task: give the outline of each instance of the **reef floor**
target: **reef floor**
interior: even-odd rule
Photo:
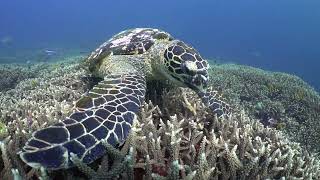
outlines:
[[[320,179],[320,165],[319,156],[314,152],[320,152],[320,95],[298,77],[284,73],[270,72],[246,66],[231,64],[211,64],[210,77],[210,86],[219,91],[232,106],[235,111],[230,119],[216,118],[201,102],[192,91],[185,88],[180,88],[159,82],[148,82],[147,99],[141,110],[128,139],[121,148],[115,149],[106,143],[106,155],[89,165],[84,164],[76,158],[72,159],[77,166],[66,170],[48,171],[41,169],[33,169],[22,162],[17,154],[33,131],[57,122],[69,115],[76,100],[95,83],[80,62],[83,57],[71,57],[65,61],[54,63],[45,63],[24,65],[14,64],[0,65],[0,137],[1,141],[0,176],[6,179],[140,179],[279,179]]]

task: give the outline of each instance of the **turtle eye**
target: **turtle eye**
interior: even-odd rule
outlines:
[[[186,62],[182,63],[181,68],[184,73],[188,75],[192,76],[196,75],[197,71],[197,67],[195,62],[191,61],[184,61]]]

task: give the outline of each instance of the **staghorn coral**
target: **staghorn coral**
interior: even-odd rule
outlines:
[[[32,132],[38,129],[49,125],[56,122],[68,114],[73,106],[73,102],[81,96],[86,91],[87,86],[83,79],[86,74],[82,67],[78,64],[73,62],[63,62],[52,65],[50,64],[39,64],[29,68],[35,71],[39,70],[38,77],[23,80],[18,83],[15,88],[0,93],[0,118],[2,127],[5,127],[5,131],[0,137],[4,146],[7,150],[6,158],[9,159],[11,163],[4,163],[1,169],[2,175],[6,175],[6,172],[10,172],[10,166],[18,169],[23,179],[28,179],[33,176],[38,176],[34,170],[26,169],[25,166],[17,155],[20,149]],[[37,86],[34,86],[34,82],[37,82]],[[5,179],[10,179],[8,175]]]
[[[85,75],[85,71],[76,64],[74,65],[64,66],[54,70],[49,70],[50,66],[41,73],[38,78],[33,78],[22,81],[15,88],[2,93],[0,97],[0,120],[8,126],[9,136],[16,133],[9,130],[18,131],[23,131],[29,133],[35,131],[35,130],[53,123],[66,116],[73,106],[73,101],[77,100],[86,90],[87,88],[81,78]],[[51,73],[46,73],[48,69]],[[36,87],[34,84],[36,82]]]
[[[76,60],[77,61],[83,58],[82,56],[75,56],[70,58],[66,58],[66,61],[58,63],[52,64],[47,63],[29,64],[0,64],[0,92],[4,92],[8,90],[13,89],[17,86],[16,85],[25,80],[32,78],[45,78],[47,77],[47,78],[52,75],[57,75],[56,73],[51,74],[52,71],[56,71],[65,72],[64,66],[68,66],[69,65]],[[38,82],[34,79],[29,83],[34,86],[38,86]]]
[[[68,115],[74,101],[89,88],[82,78],[87,73],[75,62],[71,63],[64,63],[44,68],[43,73],[36,78],[21,81],[15,88],[0,95],[1,103],[0,112],[2,121],[7,125],[9,136],[2,143],[2,156],[0,165],[1,175],[7,179],[13,179],[12,172],[23,179],[100,179],[108,177],[122,179],[227,179],[278,179],[283,177],[291,179],[320,179],[319,159],[316,155],[305,151],[296,143],[291,142],[280,132],[273,128],[265,127],[255,119],[247,116],[243,111],[236,111],[230,119],[218,119],[207,110],[197,97],[187,89],[175,88],[155,92],[155,89],[149,88],[148,97],[152,101],[144,104],[128,139],[121,149],[117,150],[105,144],[108,154],[90,165],[83,164],[75,158],[73,159],[78,168],[72,168],[67,170],[47,171],[32,169],[21,162],[17,154],[28,136],[36,129],[51,124]],[[37,82],[38,86],[32,86],[32,80]],[[160,88],[167,85],[157,84]]]
[[[231,119],[218,119],[204,112],[205,107],[201,106],[197,106],[198,116],[188,115],[183,115],[186,109],[181,108],[180,111],[175,110],[176,116],[171,116],[165,121],[161,118],[165,117],[158,108],[149,103],[145,105],[142,114],[146,114],[138,122],[134,130],[138,140],[135,144],[141,146],[136,148],[138,154],[147,154],[148,158],[144,157],[144,164],[152,163],[151,172],[145,174],[155,173],[153,177],[158,176],[167,176],[174,179],[176,173],[169,173],[175,170],[171,165],[179,163],[180,176],[184,175],[196,179],[234,179],[278,179],[282,177],[292,179],[296,178],[305,179],[316,179],[320,178],[319,159],[313,155],[307,153],[296,143],[291,142],[280,132],[272,128],[265,127],[257,121],[248,117],[242,112],[235,113]],[[190,93],[188,99],[194,100],[190,104],[199,104],[194,95]],[[172,108],[181,106],[171,103]],[[141,165],[143,159],[140,162],[140,167],[148,167],[148,165]],[[153,147],[150,151],[147,147]],[[202,110],[203,115],[199,115]]]
[[[300,143],[310,151],[320,152],[320,145],[319,141],[320,137],[320,96],[315,90],[297,76],[276,72],[270,72],[255,68],[246,66],[231,64],[223,64],[221,65],[213,64],[209,73],[212,74],[210,81],[210,84],[214,87],[218,87],[218,90],[224,94],[228,98],[230,103],[238,107],[244,108],[250,117],[259,119],[264,125],[277,128],[282,130],[293,140]]]
[[[29,78],[35,77],[35,73],[34,72],[30,72],[26,66],[20,65],[16,64],[18,65],[0,65],[0,75],[1,73],[0,80],[0,92],[3,91],[5,91],[14,88],[19,82]]]
[[[138,119],[135,124],[129,139],[124,146],[120,153],[128,152],[131,146],[129,157],[137,161],[133,163],[134,179],[237,179],[316,179],[320,178],[320,163],[318,158],[314,154],[310,154],[306,152],[296,143],[291,142],[280,132],[276,129],[265,127],[259,122],[246,116],[244,112],[236,112],[230,119],[218,119],[205,110],[204,105],[195,106],[198,114],[202,114],[202,117],[194,116],[192,112],[187,113],[188,109],[182,106],[174,112],[167,114],[161,111],[161,109],[150,102],[144,105]],[[96,173],[94,169],[86,165],[85,171],[94,179],[101,176]],[[194,98],[194,94],[187,91],[187,96],[191,104],[198,104],[199,101]],[[128,177],[128,175],[123,168],[121,172],[117,171],[119,178]],[[111,155],[116,153],[113,152],[108,155],[119,159],[123,159],[124,155]],[[120,161],[117,166],[126,166],[127,161]],[[171,103],[168,108],[179,107],[179,104]],[[169,92],[166,96],[176,96],[176,92]],[[111,169],[107,167],[108,173],[112,173]],[[85,166],[80,162],[79,167]],[[111,146],[106,149],[112,149]]]
[[[133,165],[134,161],[133,150],[132,148],[130,149],[128,154],[126,155],[119,151],[119,150],[108,144],[106,140],[102,142],[105,146],[107,151],[107,155],[104,156],[100,166],[99,167],[97,171],[96,171],[78,159],[76,155],[72,154],[72,160],[80,170],[86,174],[91,179],[113,179],[117,178],[128,179],[133,179]],[[112,164],[109,169],[109,155],[111,158]]]

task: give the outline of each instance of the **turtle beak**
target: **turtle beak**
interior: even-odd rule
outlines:
[[[195,84],[196,89],[198,90],[202,90],[206,88],[207,88],[208,84],[208,77],[204,76],[206,75],[201,74],[197,74],[194,76],[193,77],[191,82],[194,86]]]
[[[192,89],[196,91],[201,91],[207,88],[208,84],[208,79],[209,81],[208,77],[202,74],[197,74],[187,79],[187,81],[185,81],[186,85]]]

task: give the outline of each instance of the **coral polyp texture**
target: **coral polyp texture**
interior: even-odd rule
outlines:
[[[265,179],[320,179],[320,161],[317,155],[307,150],[303,144],[296,143],[287,138],[288,125],[281,128],[263,124],[260,116],[250,104],[256,101],[243,100],[258,97],[262,104],[256,105],[264,111],[265,102],[270,102],[269,97],[251,89],[257,93],[255,97],[253,92],[243,93],[249,90],[242,87],[241,82],[246,82],[249,87],[254,85],[258,87],[258,81],[263,85],[261,80],[269,77],[272,73],[237,65],[212,65],[210,85],[222,84],[220,91],[233,104],[234,112],[229,118],[217,118],[210,109],[206,107],[193,91],[183,88],[177,88],[168,83],[149,82],[145,100],[129,135],[126,141],[120,148],[116,149],[106,141],[102,142],[107,153],[101,158],[90,164],[86,164],[75,155],[71,155],[71,161],[77,166],[68,170],[48,171],[42,168],[38,169],[31,168],[21,161],[17,154],[34,131],[52,125],[73,112],[72,108],[76,100],[92,86],[88,74],[78,61],[72,61],[53,64],[42,64],[42,70],[35,77],[22,80],[10,89],[2,91],[0,95],[0,113],[2,140],[0,144],[1,149],[0,174],[4,179],[18,178],[23,179],[131,179]],[[317,97],[310,88],[299,79],[288,75],[275,73],[281,79],[285,76],[290,83],[297,82],[301,92],[309,93],[308,97]],[[250,72],[260,74],[256,83],[248,76]],[[301,106],[310,112],[314,112],[310,106]],[[284,119],[291,115],[282,111]],[[289,118],[283,123],[287,123],[293,118]],[[40,65],[25,68],[36,68]],[[305,104],[311,103],[304,99]],[[271,86],[272,92],[277,92]],[[312,120],[306,117],[305,121]],[[270,83],[274,83],[270,77]]]

